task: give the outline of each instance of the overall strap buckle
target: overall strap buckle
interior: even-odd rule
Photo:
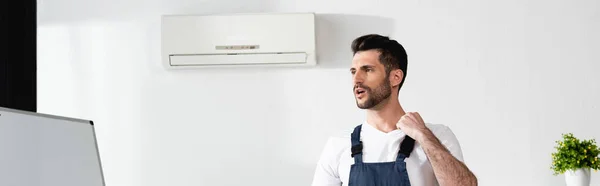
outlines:
[[[352,154],[350,155],[353,157],[358,154],[362,153],[363,147],[362,142],[358,142],[360,143],[351,147]]]

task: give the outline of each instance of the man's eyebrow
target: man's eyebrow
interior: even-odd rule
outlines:
[[[362,65],[364,66],[362,66],[358,67],[362,69],[369,68],[374,68],[374,65]],[[355,67],[351,67],[350,70],[353,71],[351,70],[356,70],[356,68]]]
[[[362,66],[360,67],[362,68],[374,68],[374,65],[364,65]]]

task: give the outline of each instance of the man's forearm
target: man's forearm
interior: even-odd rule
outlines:
[[[436,177],[441,186],[472,186],[477,185],[477,180],[473,173],[466,166],[466,165],[457,159],[444,147],[430,130],[423,131],[423,133],[417,141],[420,143],[430,161],[434,171]]]

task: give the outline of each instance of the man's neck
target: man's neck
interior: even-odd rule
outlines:
[[[367,110],[367,121],[370,125],[383,132],[387,133],[397,129],[396,124],[405,113],[405,112],[398,101],[398,99],[389,99],[380,103],[380,108]]]

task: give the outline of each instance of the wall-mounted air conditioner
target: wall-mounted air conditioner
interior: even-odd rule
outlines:
[[[315,16],[311,13],[255,13],[257,14],[203,15],[167,15],[162,17],[161,41],[162,49],[162,62],[167,68],[174,69],[223,66],[316,66]]]

